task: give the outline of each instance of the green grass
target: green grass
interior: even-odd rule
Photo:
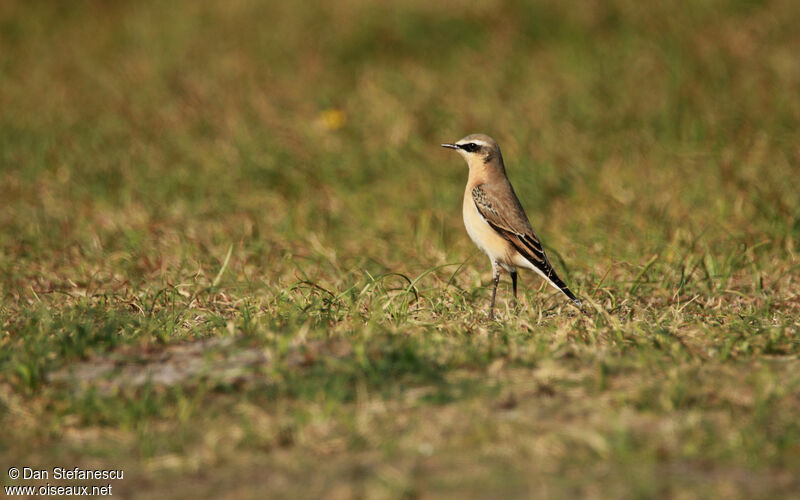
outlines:
[[[295,497],[788,498],[800,491],[800,249],[800,30],[800,4],[791,1],[611,2],[336,2],[311,6],[298,2],[11,2],[0,3],[0,425],[0,483],[17,485],[4,473],[9,466],[114,468],[126,471],[113,494],[125,497]],[[499,140],[512,181],[557,270],[587,305],[583,315],[531,273],[521,274],[521,307],[512,309],[508,276],[500,284],[497,321],[486,319],[491,281],[489,262],[469,241],[459,215],[467,169],[460,158],[437,145],[482,131]]]

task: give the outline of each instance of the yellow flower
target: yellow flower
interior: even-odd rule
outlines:
[[[318,119],[322,124],[325,129],[331,131],[340,129],[346,124],[347,116],[343,110],[335,108],[330,108],[320,112]]]

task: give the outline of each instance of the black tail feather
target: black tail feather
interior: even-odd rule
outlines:
[[[529,255],[529,253],[512,242],[512,244],[519,253],[523,256],[535,267],[540,271],[568,298],[580,309],[582,306],[582,302],[571,292],[566,284],[560,278],[550,264],[543,252],[544,259],[540,260]]]

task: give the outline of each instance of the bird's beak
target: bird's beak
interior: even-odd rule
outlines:
[[[458,150],[459,148],[459,146],[455,144],[447,143],[443,144],[441,144],[442,147],[447,148]]]

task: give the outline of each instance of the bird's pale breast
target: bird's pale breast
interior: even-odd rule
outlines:
[[[465,227],[471,239],[493,262],[497,262],[503,264],[512,264],[510,257],[512,253],[516,253],[505,238],[499,235],[486,221],[479,213],[472,198],[471,191],[468,189],[465,194],[462,210]]]

